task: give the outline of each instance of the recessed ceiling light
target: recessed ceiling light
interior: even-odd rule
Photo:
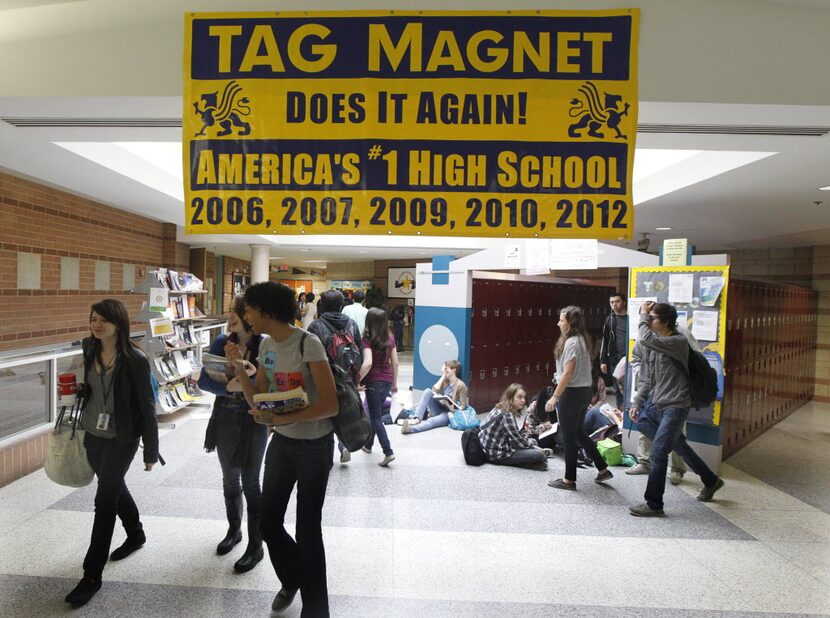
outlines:
[[[302,248],[298,251],[303,252],[307,252],[311,250],[307,248],[306,248]]]
[[[360,250],[359,253],[364,254],[368,253],[368,251],[366,250]]]
[[[283,257],[271,257],[268,259],[273,260],[277,260],[286,259]]]
[[[656,227],[655,230],[660,231],[668,231],[672,229],[671,227]]]
[[[823,191],[830,191],[830,185],[826,185],[828,186],[820,187],[819,188],[818,190]]]

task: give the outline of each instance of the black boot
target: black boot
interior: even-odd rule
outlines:
[[[218,555],[224,555],[231,551],[232,548],[242,540],[241,526],[242,512],[243,507],[241,494],[232,498],[225,498],[226,513],[229,524],[229,528],[225,537],[217,546],[216,551]]]
[[[260,522],[261,516],[258,511],[252,512],[249,504],[247,524],[249,539],[247,547],[243,556],[233,565],[236,572],[243,573],[251,570],[263,559],[264,553],[260,528]]]

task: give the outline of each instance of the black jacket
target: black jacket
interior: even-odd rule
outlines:
[[[601,346],[599,355],[600,363],[605,363],[608,367],[608,374],[613,373],[615,367],[622,357],[617,351],[617,340],[614,324],[615,314],[611,313],[606,317],[602,332]],[[627,328],[628,315],[615,317],[619,320],[624,320]]]
[[[158,424],[155,411],[155,398],[151,380],[149,362],[141,350],[135,349],[132,356],[119,355],[119,359],[114,370],[113,383],[114,418],[116,434],[115,440],[118,445],[126,445],[140,437],[144,443],[143,458],[145,463],[158,463]],[[95,373],[91,338],[85,338],[82,344],[86,381],[95,389],[94,378],[99,374]]]

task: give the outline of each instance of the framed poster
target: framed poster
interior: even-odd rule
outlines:
[[[415,288],[416,284],[415,271],[415,266],[410,267],[388,267],[387,290],[387,296],[390,298],[415,298]]]

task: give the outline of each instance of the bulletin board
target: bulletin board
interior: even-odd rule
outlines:
[[[696,338],[705,357],[718,374],[718,396],[713,405],[700,409],[690,408],[688,422],[716,426],[720,424],[724,386],[724,370],[726,346],[726,320],[729,266],[681,266],[676,267],[651,267],[631,269],[629,292],[629,332],[632,337],[629,342],[629,355],[634,346],[641,303],[645,300],[672,304],[678,310],[678,327],[688,331]],[[629,400],[637,377],[629,370],[626,388]]]

